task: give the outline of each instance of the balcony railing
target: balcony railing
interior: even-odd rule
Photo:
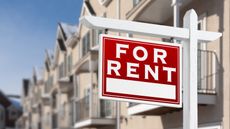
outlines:
[[[69,113],[69,119],[70,117],[69,124],[72,128],[73,127],[75,123],[74,118],[74,113],[73,115],[74,109],[74,101],[72,100],[70,104],[70,112],[72,113]]]
[[[115,111],[114,109],[115,107],[113,102],[108,100],[100,100],[98,97],[98,93],[93,93],[92,95],[92,99],[90,102],[90,95],[88,95],[76,102],[76,122],[78,122],[89,119],[98,118],[113,118],[115,113],[113,112]],[[92,104],[92,108],[90,110],[90,103]]]
[[[90,117],[89,114],[89,96],[90,95],[86,96],[78,101],[77,103],[76,101],[76,122],[83,120],[85,120],[89,118]]]
[[[52,116],[52,129],[54,129],[58,128],[58,115],[54,113]]]
[[[198,50],[198,63],[197,68],[198,72],[197,73],[198,80],[197,84],[198,90],[198,94],[206,94],[210,95],[211,94],[215,95],[217,92],[217,86],[219,82],[218,79],[219,69],[220,71],[219,66],[220,66],[218,62],[216,53],[212,51],[204,50]],[[132,107],[137,105],[140,103],[129,103],[129,107]]]
[[[39,89],[37,89],[36,93],[35,91],[33,98],[34,96],[34,102],[37,103],[38,103],[41,98],[41,90]]]
[[[209,94],[216,94],[217,92],[216,86],[218,82],[219,67],[217,57],[215,52],[206,50],[198,50],[198,68],[197,66],[198,73],[197,71],[198,82],[197,87],[198,85],[198,93]]]

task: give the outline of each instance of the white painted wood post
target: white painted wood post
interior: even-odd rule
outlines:
[[[188,28],[189,30],[189,38],[185,40],[182,42],[183,48],[183,129],[197,129],[198,127],[198,114],[197,110],[198,106],[197,87],[197,48],[198,44],[197,35],[197,16],[196,12],[192,9],[187,12],[186,13],[183,20],[184,28]]]

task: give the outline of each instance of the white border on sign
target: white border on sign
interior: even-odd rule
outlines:
[[[166,42],[151,40],[143,39],[133,38],[117,36],[114,35],[100,34],[99,47],[99,53],[98,68],[98,72],[99,96],[100,99],[113,100],[119,101],[130,102],[146,104],[162,106],[170,107],[181,108],[182,106],[182,96],[183,98],[182,91],[182,45],[180,44]],[[128,99],[122,98],[116,98],[112,97],[102,96],[102,61],[102,43],[103,37],[114,38],[122,39],[127,40],[132,40],[136,41],[152,43],[156,44],[160,44],[172,46],[176,46],[179,47],[180,51],[179,50],[180,59],[180,63],[179,61],[180,67],[180,73],[179,80],[180,78],[179,84],[180,88],[179,92],[180,96],[179,100],[179,104],[172,104],[168,103],[154,102],[139,100]]]

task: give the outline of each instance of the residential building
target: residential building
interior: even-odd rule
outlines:
[[[98,99],[98,50],[99,34],[104,33],[111,35],[118,35],[126,37],[131,37],[172,42],[172,39],[165,38],[115,32],[111,30],[96,30],[88,28],[80,23],[78,27],[69,25],[64,23],[59,23],[57,31],[57,38],[53,55],[47,50],[44,65],[43,81],[34,84],[41,85],[41,115],[30,116],[25,123],[31,123],[26,127],[31,128],[34,123],[33,120],[42,122],[40,126],[34,124],[33,128],[37,128],[41,127],[45,129],[63,128],[86,128],[113,129],[117,127],[121,129],[178,129],[182,128],[183,120],[183,109],[172,108],[134,103],[120,102],[120,104],[114,101],[102,100]],[[199,21],[197,26],[199,30],[205,30],[224,33],[222,38],[207,44],[205,43],[199,43],[198,56],[198,118],[199,128],[204,129],[213,129],[230,128],[229,119],[229,83],[229,15],[229,0],[202,0],[183,0],[180,4],[180,9],[179,26],[183,27],[183,17],[186,11],[192,8],[197,12]],[[135,21],[147,23],[166,25],[173,26],[173,12],[172,1],[168,0],[84,0],[81,12],[81,17],[88,16],[94,16]],[[31,95],[31,99],[23,98],[23,105],[33,105],[33,102],[37,103],[40,101],[31,101],[36,97]],[[39,92],[32,88],[27,92]],[[33,114],[31,108],[28,112]],[[117,120],[121,121],[117,125]],[[120,112],[120,115],[116,115]]]

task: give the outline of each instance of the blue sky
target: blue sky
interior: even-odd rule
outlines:
[[[45,49],[54,49],[55,40],[56,36],[57,22],[64,22],[72,24],[78,24],[78,21],[81,9],[82,4],[82,0],[0,0],[0,61],[0,89],[4,91],[7,94],[21,94],[22,78],[26,78],[31,77],[33,66],[43,67],[43,63],[45,54]]]

